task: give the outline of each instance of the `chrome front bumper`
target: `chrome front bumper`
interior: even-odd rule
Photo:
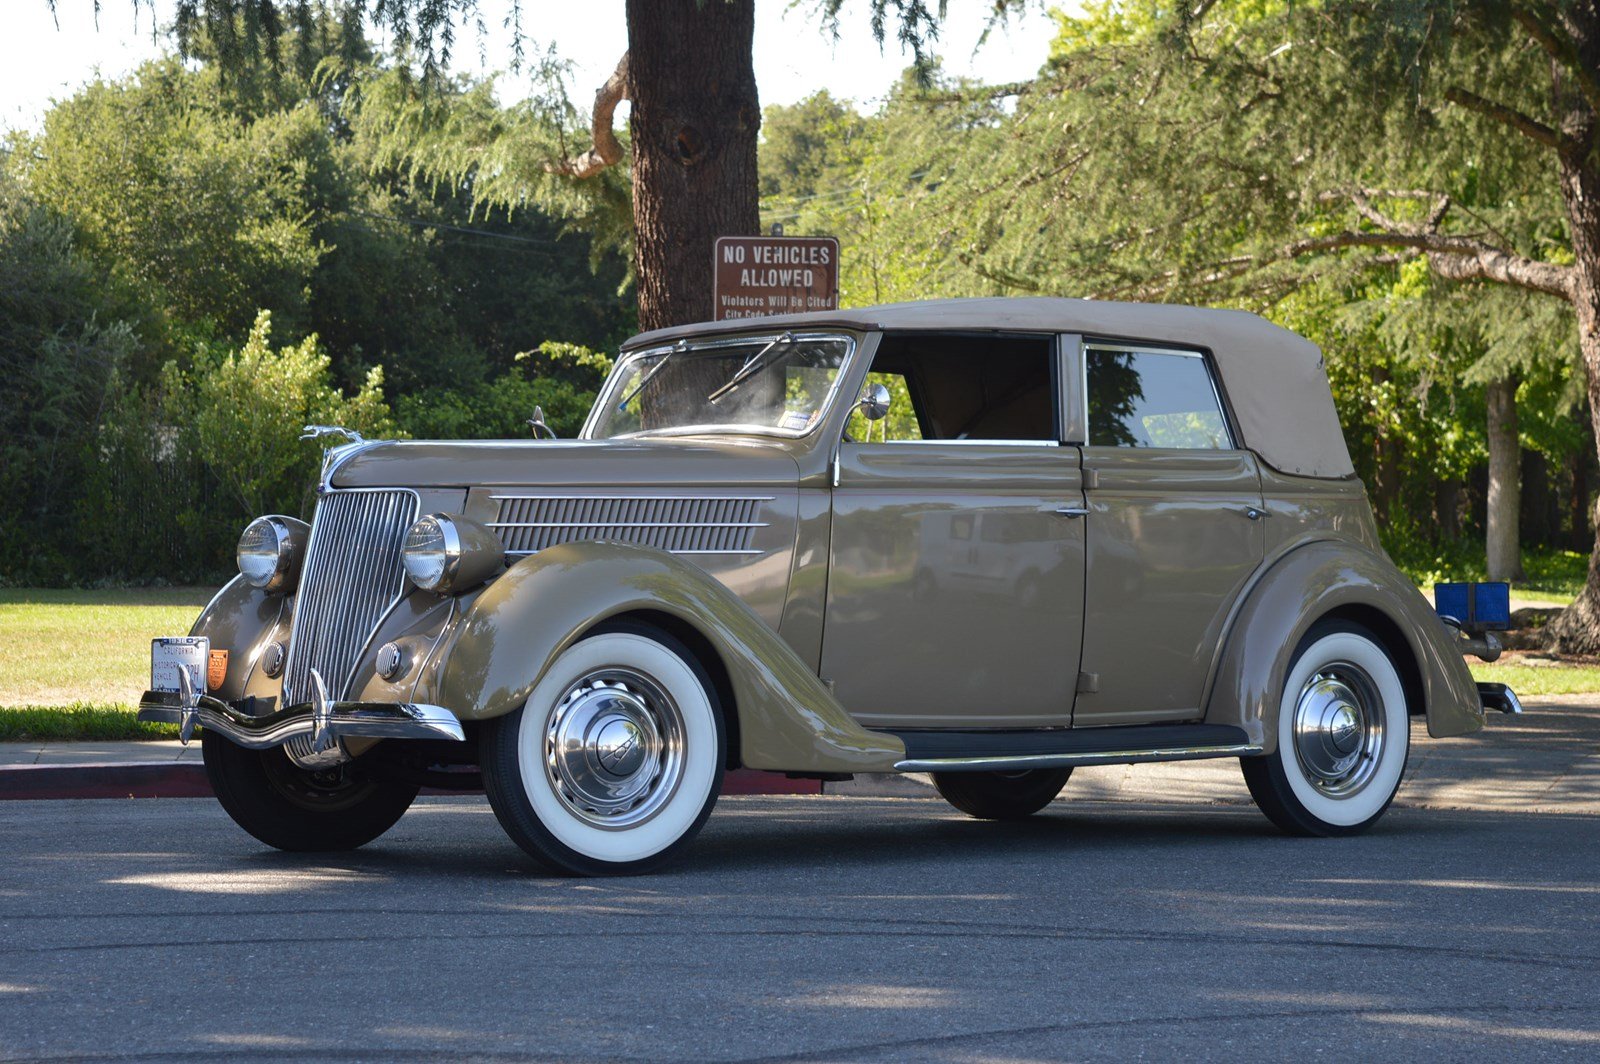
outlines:
[[[146,691],[140,700],[138,720],[179,724],[186,742],[196,724],[222,734],[238,745],[254,749],[276,748],[302,735],[311,739],[318,750],[341,738],[374,738],[464,740],[466,736],[457,717],[447,709],[429,704],[347,702],[301,703],[260,717],[246,713],[234,705],[211,696],[190,694],[187,702],[181,693]]]

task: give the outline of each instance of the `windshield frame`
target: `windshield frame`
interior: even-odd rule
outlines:
[[[805,332],[788,329],[769,332],[710,337],[698,341],[690,338],[626,352],[619,358],[597,396],[578,438],[592,440],[714,435],[755,435],[802,440],[818,431],[832,410],[845,378],[853,366],[860,344],[859,337],[851,332],[833,330]],[[618,401],[621,389],[633,367],[639,362],[654,357],[664,357],[677,350],[685,357],[721,348],[747,346],[776,342],[787,333],[796,345],[810,341],[836,341],[846,345],[839,368],[811,424],[804,429],[784,429],[779,427],[741,423],[714,423],[641,430],[605,437],[595,436],[603,411]]]

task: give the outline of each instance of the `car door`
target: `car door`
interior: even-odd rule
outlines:
[[[1264,520],[1257,459],[1238,445],[1209,357],[1202,351],[1089,340],[1082,344],[1087,430],[1083,462],[1089,513],[1086,518],[1087,582],[1083,669],[1086,675],[1073,720],[1077,727],[1199,719],[1204,685],[1229,610],[1264,557]]]
[[[896,398],[888,418],[874,427],[855,417],[839,449],[832,495],[832,534],[821,671],[843,705],[868,726],[891,728],[1049,727],[1070,725],[1082,634],[1084,539],[1079,452],[1060,436],[1061,352],[1054,338],[891,334],[880,342],[869,381],[888,381]]]

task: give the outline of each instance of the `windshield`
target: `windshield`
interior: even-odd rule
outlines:
[[[854,343],[849,337],[782,334],[652,349],[624,357],[601,394],[587,437],[603,438],[650,432],[750,432],[794,436],[803,435],[819,422]]]

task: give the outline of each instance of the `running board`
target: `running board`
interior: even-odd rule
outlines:
[[[894,766],[898,772],[1010,771],[1248,756],[1263,753],[1261,746],[1251,743],[1243,730],[1232,726],[1187,724],[1022,731],[896,732],[907,748],[907,757]]]

